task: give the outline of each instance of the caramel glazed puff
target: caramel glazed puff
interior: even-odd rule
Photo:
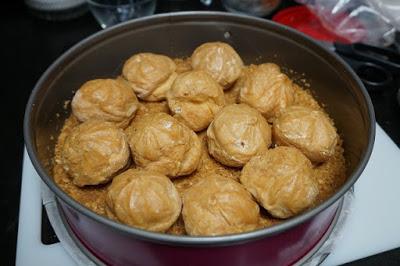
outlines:
[[[284,74],[280,70],[278,65],[270,63],[258,65],[251,65],[244,70],[242,75],[236,83],[235,85],[235,89],[239,90],[239,102],[248,104],[259,111],[269,120],[274,117],[282,110],[294,102],[294,91],[292,81]]]
[[[300,213],[313,205],[319,192],[316,182],[312,176],[312,165],[308,158],[295,148],[281,146],[266,151],[258,156],[253,157],[244,167],[241,174],[240,181],[246,188],[267,211],[273,216],[279,218],[288,218]]]
[[[164,232],[176,221],[180,214],[181,210],[181,199],[174,185],[166,176],[156,172],[134,169],[130,169],[114,178],[111,185],[108,189],[106,200],[107,205],[112,214],[108,213],[111,219],[116,216],[119,221],[128,225],[152,231]]]
[[[201,45],[195,49],[191,56],[191,64],[194,70],[203,70],[207,72],[225,89],[229,88],[239,77],[242,71],[243,63],[240,57],[236,51],[229,45],[225,43],[219,42],[209,42]]]
[[[167,93],[167,100],[170,109],[174,115],[174,117],[181,121],[194,131],[200,131],[208,127],[211,122],[218,111],[220,111],[225,104],[225,99],[223,90],[217,82],[206,72],[201,70],[191,71],[182,74],[177,77],[171,88]]]
[[[171,87],[177,75],[176,70],[176,65],[173,60],[166,56],[152,53],[140,53],[133,56],[126,61],[123,67],[123,77],[132,88],[139,98],[146,101],[160,101],[166,99],[166,93]]]
[[[61,158],[63,167],[71,177],[74,184],[81,187],[87,185],[96,185],[108,182],[116,173],[127,165],[130,156],[128,143],[125,135],[123,131],[112,123],[98,120],[89,120],[74,128],[70,135],[68,135],[62,148]]]
[[[225,107],[218,113],[213,121],[210,125],[207,131],[207,140],[209,153],[218,161],[225,165],[235,167],[241,167],[246,163],[254,156],[268,149],[271,144],[271,129],[264,117],[256,110],[244,104],[233,104]]]
[[[275,142],[279,145],[284,145],[293,146],[301,150],[312,162],[326,162],[334,153],[338,138],[336,131],[332,123],[329,119],[323,112],[306,107],[300,106],[292,106],[282,111],[282,112],[274,122],[273,127],[273,134]]]
[[[164,174],[172,178],[177,176],[188,175],[197,169],[201,157],[202,149],[201,143],[199,138],[193,131],[171,116],[165,113],[154,113],[146,115],[138,121],[131,124],[127,131],[128,135],[129,143],[135,163],[140,167],[159,172]]]
[[[186,231],[190,235],[205,236],[222,235],[226,234],[239,233],[256,229],[259,218],[259,207],[250,194],[241,184],[231,179],[217,175],[204,178],[187,190],[183,196],[183,208],[182,213]]]
[[[87,82],[81,86],[74,96],[71,105],[73,114],[79,121],[84,122],[90,119],[95,119],[107,121],[115,123],[118,126],[123,128],[127,127],[129,123],[134,116],[138,108],[139,104],[135,94],[130,87],[125,84],[125,82],[119,79],[95,79]]]

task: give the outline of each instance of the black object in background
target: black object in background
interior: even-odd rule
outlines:
[[[57,236],[54,231],[53,227],[52,227],[47,214],[45,207],[42,204],[42,213],[41,236],[41,242],[45,245],[49,245],[54,244],[60,242]]]

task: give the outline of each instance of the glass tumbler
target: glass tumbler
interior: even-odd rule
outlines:
[[[155,9],[156,5],[156,0],[87,0],[88,5],[90,10],[95,18],[103,29],[116,24],[132,19],[150,15],[154,14]]]

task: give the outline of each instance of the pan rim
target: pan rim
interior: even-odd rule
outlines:
[[[65,52],[46,70],[34,87],[27,104],[24,117],[24,139],[28,154],[36,171],[46,184],[56,195],[60,199],[70,207],[82,214],[121,233],[143,240],[170,245],[187,246],[223,246],[242,243],[268,237],[288,230],[309,220],[339,200],[357,180],[366,166],[372,152],[375,136],[375,117],[371,100],[363,84],[351,68],[338,56],[325,48],[309,37],[292,29],[268,20],[230,13],[210,11],[190,11],[161,14],[126,22],[98,32],[84,39]],[[338,191],[325,201],[316,207],[305,212],[280,224],[254,231],[237,234],[207,237],[183,236],[178,236],[152,232],[124,225],[97,214],[80,204],[58,187],[49,175],[47,175],[37,156],[34,145],[33,131],[30,126],[32,119],[32,108],[37,99],[39,93],[50,74],[57,70],[61,64],[74,54],[84,51],[89,44],[101,42],[107,36],[115,36],[130,29],[149,23],[155,25],[154,23],[188,21],[204,21],[208,19],[219,20],[237,23],[245,23],[254,27],[268,26],[280,31],[285,31],[290,35],[303,40],[310,46],[317,48],[319,52],[330,57],[346,71],[361,92],[367,108],[369,119],[368,145],[362,155],[358,165],[348,178],[346,182]]]

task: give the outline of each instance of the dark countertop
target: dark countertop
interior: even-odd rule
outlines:
[[[4,64],[2,68],[2,86],[0,90],[2,102],[1,111],[4,119],[1,133],[2,168],[3,172],[0,184],[2,191],[0,195],[0,208],[2,212],[1,227],[1,255],[0,265],[14,265],[17,232],[23,149],[23,136],[22,131],[24,108],[30,93],[39,77],[54,60],[69,48],[84,38],[101,29],[89,12],[75,20],[55,22],[38,19],[30,14],[21,2],[8,1],[3,3],[0,27],[2,35],[1,42],[1,58]],[[377,121],[398,145],[400,145],[400,108],[396,101],[396,92],[400,85],[399,79],[396,88],[389,88],[384,93],[371,95],[376,113]],[[158,1],[157,12],[183,10],[222,10],[218,0],[209,9],[194,1],[176,1],[174,5],[167,1]],[[392,251],[381,254],[349,264],[350,265],[400,265],[400,248]]]

